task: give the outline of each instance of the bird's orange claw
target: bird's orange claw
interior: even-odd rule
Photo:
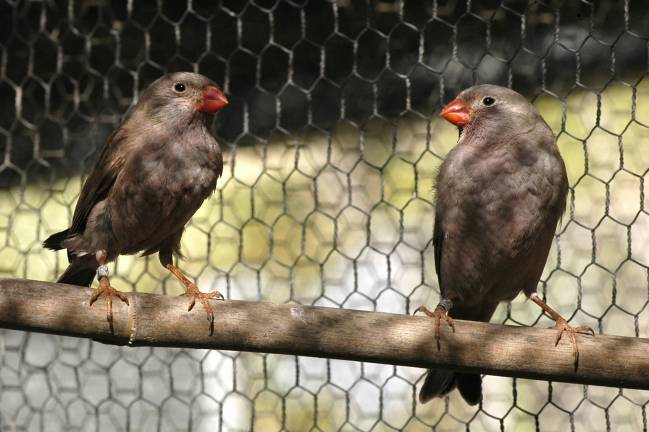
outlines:
[[[420,306],[414,311],[413,315],[417,313],[417,312],[421,312],[435,320],[434,326],[435,332],[435,337],[438,350],[442,349],[441,348],[440,339],[440,330],[441,320],[444,320],[451,328],[453,332],[455,332],[455,328],[453,320],[448,314],[448,312],[443,306],[439,305],[432,312],[424,306]]]
[[[567,333],[571,342],[573,350],[573,358],[575,371],[577,370],[579,361],[579,349],[576,334],[580,334],[594,336],[595,332],[589,326],[583,326],[571,327],[568,323],[562,316],[556,319],[555,325],[552,328],[557,330],[557,334],[555,340],[555,346],[557,346],[561,339],[564,333]]]
[[[108,321],[111,333],[114,333],[112,306],[112,297],[115,296],[128,305],[129,305],[129,301],[125,294],[117,290],[111,286],[108,277],[102,276],[99,280],[99,287],[96,288],[90,299],[89,304],[91,307],[101,295],[106,295],[107,321]]]
[[[214,291],[205,293],[201,292],[197,286],[193,283],[189,282],[186,286],[186,292],[180,295],[190,297],[188,312],[192,310],[195,305],[197,299],[201,302],[207,314],[207,319],[210,323],[211,329],[213,328],[214,318],[214,313],[212,307],[207,300],[211,299],[224,300],[224,296],[218,291]]]
[[[167,263],[166,268],[185,286],[186,290],[182,295],[190,297],[190,302],[188,307],[188,311],[192,310],[195,304],[197,297],[206,311],[208,320],[210,323],[210,335],[212,335],[214,330],[214,313],[212,308],[208,301],[210,299],[215,299],[224,300],[224,296],[220,292],[216,291],[205,293],[201,292],[197,286],[190,280],[175,266]]]

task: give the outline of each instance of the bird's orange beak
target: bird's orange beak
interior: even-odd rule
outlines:
[[[216,86],[211,85],[204,88],[203,90],[201,99],[198,104],[196,109],[200,112],[214,113],[218,111],[224,107],[229,104],[228,100],[222,91]]]
[[[469,123],[471,119],[471,112],[465,104],[461,102],[456,99],[445,106],[440,113],[440,117],[441,116],[450,122],[457,126],[463,126]]]

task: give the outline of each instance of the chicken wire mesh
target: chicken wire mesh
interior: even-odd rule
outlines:
[[[217,5],[208,1],[3,1],[0,9],[0,275],[53,281],[66,265],[65,255],[43,250],[40,243],[48,234],[67,227],[82,181],[103,142],[142,88],[166,71],[191,70],[205,74],[223,86],[232,104],[218,116],[214,129],[226,153],[226,168],[213,197],[202,206],[186,230],[181,249],[188,258],[179,265],[206,290],[218,289],[228,297],[410,314],[420,304],[435,306],[439,293],[432,261],[433,181],[438,165],[458,138],[454,127],[436,119],[439,108],[465,86],[487,82],[510,86],[529,96],[556,133],[570,180],[569,203],[540,284],[550,303],[565,316],[607,334],[649,337],[649,215],[643,189],[649,173],[649,83],[646,78],[649,7],[642,1],[392,1],[225,1]],[[323,430],[647,430],[647,392],[486,376],[482,405],[468,408],[456,394],[422,406],[415,401],[423,369],[267,354],[160,348],[120,348],[78,339],[0,330],[0,431],[63,430]],[[114,285],[124,290],[179,294],[182,288],[153,258],[121,257],[115,265]],[[492,321],[511,324],[550,326],[537,307],[521,297],[499,307]]]

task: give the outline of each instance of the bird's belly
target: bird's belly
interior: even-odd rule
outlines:
[[[202,203],[214,190],[216,183],[216,174],[197,166],[194,170],[178,169],[138,178],[134,183],[125,187],[118,193],[111,197],[111,216],[113,231],[119,243],[119,252],[123,254],[136,253],[143,250],[154,248],[166,238],[182,229]]]
[[[514,187],[506,188],[504,193],[498,194],[491,191],[498,191],[498,186],[483,184],[480,191],[465,191],[460,194],[466,198],[461,202],[447,202],[442,223],[445,234],[443,257],[445,290],[457,292],[466,302],[479,302],[486,298],[495,302],[512,300],[522,290],[537,282],[543,267],[549,246],[545,246],[545,231],[540,231],[550,225],[539,220],[530,224],[529,213],[525,209],[530,207],[530,202],[537,199],[525,191]],[[535,202],[531,207],[538,207]]]

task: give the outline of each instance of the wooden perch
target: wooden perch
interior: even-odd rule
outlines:
[[[114,302],[115,333],[111,335],[106,318],[105,301],[102,296],[92,307],[88,306],[91,290],[67,285],[15,279],[0,279],[0,327],[95,339],[104,343],[120,345],[201,348],[275,353],[340,359],[421,367],[437,367],[496,375],[642,389],[649,389],[649,339],[598,335],[594,337],[579,336],[580,358],[578,370],[574,371],[572,349],[568,337],[564,337],[558,346],[554,347],[555,331],[547,329],[498,325],[456,320],[456,330],[453,334],[447,325],[441,326],[441,351],[433,341],[433,320],[424,317],[296,305],[238,301],[213,301],[216,317],[215,333],[210,337],[208,320],[200,305],[191,312],[187,312],[187,298],[129,292],[130,307],[118,301]]]

